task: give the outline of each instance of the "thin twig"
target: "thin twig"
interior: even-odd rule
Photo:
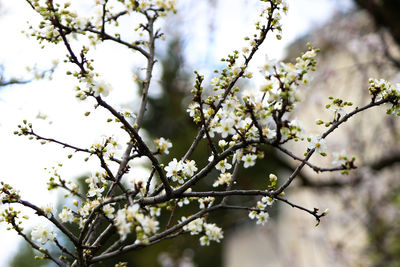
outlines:
[[[391,101],[391,100],[386,98],[376,102],[372,102],[360,108],[356,108],[351,112],[347,114],[342,118],[338,121],[331,125],[329,129],[321,135],[322,140],[323,139],[325,138],[336,129],[343,123],[356,114],[362,111]],[[305,165],[306,163],[315,151],[315,147],[314,149],[309,150],[307,154],[304,159],[297,167],[285,182],[285,183],[280,186],[277,190],[273,192],[274,196],[277,196],[285,190],[291,183]]]

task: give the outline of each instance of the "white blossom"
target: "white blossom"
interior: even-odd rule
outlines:
[[[94,94],[94,96],[98,96],[101,95],[105,97],[109,95],[109,93],[111,90],[111,85],[102,80],[98,80],[93,83],[93,87],[92,87]]]
[[[152,217],[156,216],[156,217],[160,216],[161,212],[161,208],[153,207],[151,207],[150,210],[150,214]]]
[[[269,176],[270,183],[271,182],[276,182],[278,178],[277,177],[276,175],[271,173]]]
[[[218,145],[220,147],[223,149],[228,143],[223,139],[221,140],[219,140]]]
[[[341,166],[345,165],[347,160],[346,152],[347,151],[343,150],[340,152],[333,152],[332,155],[334,159],[332,162],[332,164],[337,166]]]
[[[208,236],[204,235],[206,236],[202,236],[199,240],[200,240],[200,245],[203,246],[209,246],[210,242],[210,238],[209,240]]]
[[[146,234],[150,234],[155,233],[159,230],[159,222],[153,218],[152,218],[148,216],[143,216],[141,213],[140,215],[142,216],[138,216],[136,217],[139,222],[141,225],[143,230]]]
[[[127,217],[124,209],[121,209],[117,211],[117,214],[114,220],[114,222],[116,226],[121,239],[121,240],[125,240],[127,236],[131,231],[131,229],[132,223],[127,221]]]
[[[47,218],[51,218],[53,210],[53,208],[51,204],[47,204],[46,206],[42,206],[41,209],[45,214]]]
[[[270,197],[266,196],[264,196],[263,198],[262,196],[261,202],[264,203],[269,206],[273,204],[274,203],[274,199]]]
[[[210,82],[212,85],[216,85],[219,81],[219,78],[217,77],[213,77],[215,78],[212,78]]]
[[[268,138],[266,139],[270,139],[270,140],[275,138],[276,136],[276,130],[271,129],[267,128],[263,128],[262,131],[263,135],[266,137]]]
[[[93,197],[95,196],[100,197],[103,191],[104,191],[104,187],[100,187],[94,186],[96,187],[90,187],[87,194],[88,197]]]
[[[178,201],[177,205],[180,207],[183,207],[183,205],[187,205],[191,203],[190,202],[188,198],[182,198]]]
[[[157,145],[157,149],[162,153],[169,154],[169,148],[173,147],[172,146],[172,143],[168,140],[167,140],[162,137],[160,138],[155,140],[155,144]]]
[[[346,115],[346,111],[341,107],[336,106],[332,105],[331,105],[329,109],[331,111],[335,113],[336,114],[340,115],[342,117]]]
[[[228,114],[234,113],[233,112],[235,111],[237,104],[238,106],[238,101],[236,97],[230,97],[225,100],[225,101],[222,105],[222,110]]]
[[[199,198],[198,201],[200,204],[199,208],[202,209],[207,208],[211,206],[215,199],[214,197],[206,197],[202,198]]]
[[[56,235],[53,231],[52,227],[49,225],[45,225],[41,224],[34,227],[31,233],[32,240],[40,242],[42,244],[44,244],[55,239]]]
[[[202,218],[198,218],[183,226],[183,230],[189,232],[190,232],[191,235],[196,235],[202,232],[203,228],[204,219]],[[183,222],[187,220],[185,217],[182,217],[181,220],[181,222]]]
[[[315,152],[318,153],[326,153],[324,152],[328,149],[327,148],[325,140],[318,136],[313,135],[309,137],[309,140],[308,149],[310,149],[310,150],[315,148]]]
[[[193,160],[187,160],[183,165],[183,172],[186,176],[190,177],[199,169],[196,166],[196,162]]]
[[[266,212],[260,212],[256,215],[257,221],[256,223],[259,224],[263,225],[267,222],[269,218],[269,214]]]
[[[78,212],[81,216],[86,217],[89,215],[92,210],[100,204],[98,200],[95,200],[91,201],[87,201],[78,211]]]
[[[226,173],[221,173],[216,181],[214,182],[213,187],[217,187],[217,186],[226,184],[227,186],[230,183],[232,178],[232,174],[231,173],[225,172]]]
[[[244,168],[248,168],[249,167],[254,166],[257,158],[257,155],[251,154],[247,154],[242,157],[242,161],[244,162]]]
[[[254,219],[256,217],[257,213],[256,211],[250,211],[249,213],[249,217],[250,219]]]
[[[204,223],[203,226],[205,230],[205,232],[209,240],[214,240],[212,241],[220,242],[220,241],[223,237],[223,232],[221,228],[216,226],[215,224]]]
[[[126,215],[126,219],[131,222],[134,220],[139,213],[140,205],[136,203],[137,204],[130,205],[125,211]]]
[[[118,234],[120,235],[121,240],[125,240],[127,236],[131,231],[132,223],[124,222],[126,221],[120,221],[122,222],[116,225],[118,230]]]
[[[275,85],[275,82],[273,80],[269,80],[269,78],[262,86],[261,84],[260,91],[263,92],[269,92],[274,89]]]
[[[64,207],[60,213],[59,212],[58,216],[63,223],[69,222],[69,223],[73,222],[74,218],[74,216],[71,210],[67,208]]]
[[[265,75],[269,75],[273,74],[275,65],[276,65],[276,61],[277,60],[273,59],[272,60],[267,57],[269,56],[266,56],[266,59],[264,64],[262,68],[262,73],[263,71]]]
[[[84,30],[88,24],[89,22],[87,18],[83,17],[77,17],[75,20],[75,24],[76,28],[80,30]]]
[[[115,209],[111,204],[107,204],[102,207],[104,208],[102,208],[104,213],[109,219],[113,219],[114,218],[114,214],[113,214],[115,210]]]
[[[234,128],[233,127],[235,123],[233,119],[229,117],[228,118],[222,119],[220,120],[219,125],[219,126],[215,128],[216,132],[220,133],[222,137],[222,138],[226,138],[228,135],[232,135],[236,133]]]
[[[166,176],[169,177],[177,177],[179,175],[179,171],[183,170],[182,169],[182,164],[179,160],[179,163],[175,157],[171,162],[169,162],[168,166],[164,167],[165,171],[167,171]]]
[[[215,166],[216,169],[223,173],[225,173],[227,169],[228,170],[231,169],[232,165],[228,163],[226,159],[219,161]]]

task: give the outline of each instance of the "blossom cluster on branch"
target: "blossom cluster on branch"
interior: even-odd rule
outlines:
[[[309,160],[314,153],[326,156],[328,151],[325,139],[344,122],[361,111],[384,104],[392,104],[388,112],[399,114],[400,87],[381,80],[370,80],[371,103],[346,112],[351,103],[339,99],[329,98],[333,102],[326,106],[335,113],[333,119],[327,122],[317,121],[319,125],[324,124],[327,129],[318,135],[308,134],[300,122],[291,115],[297,103],[301,101],[300,92],[311,82],[311,72],[315,69],[318,50],[309,45],[307,50],[292,63],[267,59],[259,69],[263,79],[258,88],[244,90],[236,85],[240,79],[253,79],[253,74],[248,70],[250,63],[268,35],[273,34],[280,40],[282,28],[279,18],[289,10],[284,0],[262,0],[264,6],[255,25],[256,34],[245,38],[247,46],[230,54],[221,61],[226,64],[223,69],[215,71],[215,75],[206,86],[204,76],[196,71],[191,103],[186,109],[199,131],[183,156],[163,163],[158,155],[169,154],[174,145],[166,138],[160,137],[152,141],[145,139],[141,129],[156,60],[155,53],[156,40],[163,39],[163,33],[154,25],[157,20],[177,10],[173,0],[95,0],[96,12],[92,17],[83,17],[73,10],[71,3],[52,0],[27,0],[28,4],[43,18],[40,25],[31,27],[28,34],[35,37],[43,44],[50,43],[64,46],[67,52],[66,62],[75,66],[67,74],[76,78],[79,86],[75,88],[76,97],[83,101],[89,98],[96,102],[96,106],[106,109],[113,118],[108,120],[121,124],[121,130],[128,134],[130,140],[126,145],[112,137],[104,137],[97,143],[87,148],[83,148],[39,134],[30,122],[24,121],[15,133],[45,143],[54,143],[65,149],[84,154],[98,159],[99,168],[85,180],[87,190],[60,176],[56,169],[52,169],[52,176],[47,185],[49,190],[65,190],[70,205],[58,211],[50,207],[39,207],[25,200],[11,185],[2,184],[0,188],[0,202],[6,207],[0,216],[0,221],[7,223],[35,249],[41,253],[43,259],[50,259],[59,266],[86,266],[187,233],[199,236],[200,245],[209,245],[211,241],[218,242],[224,237],[223,229],[209,219],[208,214],[223,209],[243,210],[259,224],[265,224],[269,219],[268,207],[279,201],[301,210],[315,217],[318,223],[328,213],[315,208],[309,209],[286,200],[284,193],[305,165],[318,172],[348,171],[355,168],[354,159],[346,156],[344,151],[333,153],[335,167],[320,167],[312,164]],[[112,106],[105,100],[113,87],[93,68],[93,59],[88,58],[88,52],[94,45],[107,41],[141,54],[146,60],[145,77],[141,82],[141,103],[135,114],[127,113],[120,108]],[[273,147],[300,164],[287,178],[265,173],[265,188],[243,189],[237,187],[235,182],[241,178],[238,174],[240,168],[251,168],[264,157],[264,146]],[[146,179],[129,182],[125,179],[132,167],[128,164],[136,158],[147,158],[151,163],[151,171]],[[132,15],[140,16],[146,21],[134,26],[139,36],[137,40],[127,40],[119,30],[119,18]],[[15,209],[17,204],[27,207],[48,221],[48,225],[37,225],[28,235],[22,226],[25,216]],[[210,154],[206,164],[196,163],[191,157],[202,139],[206,139]],[[230,204],[230,196],[252,196],[258,199],[252,206]],[[178,219],[174,217],[174,210],[197,202],[196,211]],[[298,156],[286,148],[289,142],[305,142],[304,155]],[[201,180],[208,180],[212,188],[208,191],[198,191],[196,187]],[[53,252],[42,247],[46,243],[53,243],[60,251],[61,257],[56,257]],[[87,43],[78,50],[72,42],[80,38],[86,38]],[[57,238],[61,235],[73,244],[73,251]],[[78,235],[68,230],[67,224],[76,224],[79,229]],[[164,224],[158,219],[162,213],[169,215],[168,223]],[[107,241],[116,234],[120,237],[112,244]],[[212,88],[207,91],[204,86]]]

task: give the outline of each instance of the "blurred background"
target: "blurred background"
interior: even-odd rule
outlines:
[[[278,266],[400,266],[400,169],[399,118],[385,114],[385,109],[375,109],[361,114],[350,121],[327,140],[330,152],[346,150],[347,154],[356,156],[357,169],[348,175],[334,174],[317,174],[306,168],[296,179],[296,183],[286,194],[291,201],[309,208],[331,209],[329,214],[316,228],[314,218],[300,211],[278,204],[270,211],[271,219],[265,226],[256,226],[242,211],[213,214],[211,218],[224,228],[225,237],[222,243],[200,248],[197,237],[183,236],[95,266],[111,266],[120,261],[128,261],[130,266]],[[44,135],[85,147],[89,146],[103,134],[113,134],[118,128],[104,124],[105,113],[99,110],[87,117],[82,115],[92,108],[92,103],[79,103],[74,98],[74,81],[64,75],[69,66],[62,64],[65,53],[63,47],[47,46],[42,50],[34,38],[28,40],[22,31],[40,20],[25,2],[2,0],[0,4],[0,27],[3,37],[0,43],[0,126],[1,164],[0,179],[20,189],[22,197],[40,205],[51,203],[59,210],[65,205],[62,195],[47,192],[45,184],[49,177],[47,169],[63,161],[59,174],[81,182],[96,166],[96,161],[85,163],[78,155],[71,160],[67,160],[68,152],[50,144],[44,146],[11,135],[23,118],[33,121],[34,127]],[[283,40],[277,41],[273,35],[269,37],[250,67],[255,72],[266,56],[280,60],[293,61],[305,50],[307,42],[321,49],[311,86],[303,91],[303,101],[293,114],[306,126],[307,132],[318,134],[325,129],[314,124],[317,119],[329,119],[333,115],[324,108],[330,96],[352,101],[354,107],[369,103],[368,78],[382,78],[399,83],[400,57],[400,2],[393,0],[289,0],[289,14],[283,18]],[[180,0],[178,4],[178,13],[168,18],[161,24],[167,37],[166,41],[158,43],[158,62],[150,95],[149,108],[144,126],[148,138],[166,137],[172,140],[174,146],[166,161],[183,154],[196,131],[196,127],[185,113],[194,79],[193,70],[197,70],[210,80],[213,70],[223,67],[219,60],[235,49],[240,50],[244,43],[243,37],[251,32],[259,3],[253,0]],[[143,58],[105,42],[92,51],[97,70],[115,87],[108,99],[110,103],[135,111],[139,92],[133,76],[142,74]],[[243,188],[260,188],[264,182],[266,173],[277,173],[279,177],[285,177],[295,168],[296,164],[274,150],[266,150],[264,160],[252,168],[240,173],[239,185]],[[0,223],[1,240],[0,244],[1,266],[52,266],[45,262],[33,260],[33,252],[13,233]],[[205,162],[210,151],[201,149],[194,155],[196,162]],[[315,157],[312,162],[325,166],[331,164],[332,158]],[[92,10],[94,0],[77,5],[88,13]],[[289,147],[298,154],[304,153],[304,145]],[[33,213],[25,228],[27,230],[36,222]],[[254,203],[254,198],[231,200]],[[199,187],[209,187],[213,181],[204,181]],[[255,84],[241,83],[242,88],[253,88]],[[181,209],[182,215],[187,214],[191,207]]]

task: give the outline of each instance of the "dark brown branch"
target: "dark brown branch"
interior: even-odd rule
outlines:
[[[172,209],[167,223],[165,227],[165,231],[166,230],[171,227],[172,222],[175,212],[177,206],[177,202],[176,201]]]
[[[203,109],[203,102],[201,98],[201,84],[203,80],[203,79],[198,73],[197,76],[196,85],[198,92],[196,98],[199,105],[199,107],[201,118],[201,123],[203,127],[206,137],[208,141],[209,146],[211,149],[214,155],[217,156],[218,154],[217,150],[210,136],[207,122],[206,121]]]
[[[146,184],[146,191],[144,197],[146,197],[147,196],[149,192],[152,179],[154,177],[155,169],[156,168],[152,168],[152,170]]]
[[[264,137],[262,128],[259,124],[254,113],[253,108],[248,102],[246,102],[246,106],[247,110],[246,110],[250,115],[252,122],[257,129],[257,130],[259,134],[260,143],[264,143],[265,142],[265,138]],[[252,124],[251,126],[248,128],[251,128]]]
[[[54,241],[56,245],[62,252],[67,254],[73,258],[75,259],[76,257],[65,247],[60,244],[57,239],[54,239]]]
[[[78,152],[83,152],[91,154],[94,154],[94,152],[87,149],[80,148],[73,145],[68,144],[57,140],[56,139],[43,137],[37,134],[32,129],[29,131],[25,133],[29,135],[35,136],[37,140],[41,140],[54,143],[61,145],[65,148],[70,148]]]
[[[138,133],[121,114],[108,104],[99,96],[97,96],[96,99],[99,105],[110,111],[125,127],[127,131],[132,137],[136,142],[137,146],[142,153],[150,159],[158,174],[163,184],[168,196],[172,193],[172,189],[157,159],[149,149],[143,140]]]
[[[298,205],[291,202],[286,199],[282,198],[278,196],[274,198],[279,200],[289,205],[294,208],[296,208],[300,210],[304,211],[314,216],[317,221],[317,225],[315,226],[319,225],[320,221],[321,218],[325,216],[326,216],[326,214],[325,212],[319,213],[319,209],[315,208],[312,210],[310,210],[301,206]]]
[[[328,188],[326,189],[335,188],[339,188],[347,186],[355,186],[362,182],[362,177],[360,174],[356,174],[354,177],[350,177],[347,179],[343,179],[335,178],[327,180],[321,181],[316,181],[304,175],[300,174],[299,177],[299,181],[301,182],[301,186],[309,187],[314,188]],[[400,152],[396,152],[392,154],[382,157],[376,161],[362,165],[372,169],[373,170],[378,171],[383,169],[400,163]]]
[[[105,26],[106,19],[105,19],[107,11],[106,7],[108,2],[108,0],[104,0],[104,2],[102,6],[102,20],[101,33],[100,38],[101,36],[101,40],[104,40]]]
[[[103,39],[106,40],[110,40],[123,45],[129,48],[137,51],[147,58],[151,57],[150,56],[150,55],[147,51],[140,47],[140,46],[129,43],[113,36],[112,36],[105,32],[102,35],[102,32],[92,28],[89,28],[84,30],[90,32],[100,35],[98,36],[103,36]]]
[[[289,156],[295,160],[300,161],[304,163],[312,169],[317,173],[322,172],[334,172],[348,169],[347,166],[341,166],[329,168],[324,168],[316,166],[305,160],[293,154],[293,153],[286,149],[281,146],[277,145],[272,145],[276,148],[282,152]],[[348,166],[352,169],[356,169],[357,167],[353,165],[350,165],[352,166]]]

